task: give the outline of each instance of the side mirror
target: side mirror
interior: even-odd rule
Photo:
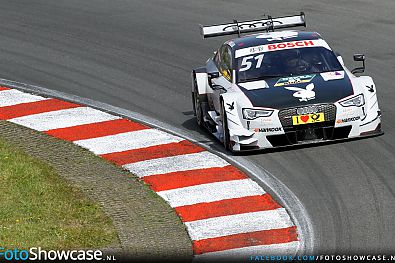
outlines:
[[[209,79],[211,79],[218,78],[220,75],[218,71],[214,71],[216,72],[209,72],[208,75]]]
[[[363,54],[354,54],[354,61],[358,61],[362,62],[362,67],[358,67],[354,69],[351,71],[353,74],[358,73],[363,73],[365,70],[365,55]]]
[[[365,55],[363,54],[354,54],[354,61],[365,61]]]
[[[208,80],[209,86],[213,87],[212,79],[218,78],[220,75],[221,74],[217,71],[213,71],[215,72],[210,72],[206,73],[208,74]]]

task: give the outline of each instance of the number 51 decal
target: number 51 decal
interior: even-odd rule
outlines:
[[[265,54],[261,54],[254,57],[255,56],[248,56],[243,58],[239,72],[246,71],[250,69],[252,65],[251,59],[255,59],[256,63],[255,69],[256,68],[260,68],[261,66],[264,55]]]

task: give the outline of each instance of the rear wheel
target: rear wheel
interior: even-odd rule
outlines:
[[[223,143],[226,150],[232,151],[232,146],[230,140],[230,136],[229,132],[228,125],[227,117],[223,101],[221,104],[221,118],[223,133]]]

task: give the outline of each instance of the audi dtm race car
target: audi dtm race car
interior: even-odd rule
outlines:
[[[277,29],[299,26],[306,26],[304,12],[300,15],[241,22],[209,26],[200,26],[203,38],[235,34],[240,37],[225,42],[207,61],[205,66],[192,70],[192,89],[193,107],[198,125],[206,128],[220,140],[229,151],[238,151],[260,149],[319,142],[381,134],[381,114],[378,104],[375,85],[371,77],[353,75],[365,71],[365,57],[361,54],[354,55],[354,60],[362,63],[361,67],[350,70],[346,68],[340,55],[336,55],[322,37],[317,32],[293,31],[273,31]],[[264,30],[265,32],[242,36],[239,34]]]

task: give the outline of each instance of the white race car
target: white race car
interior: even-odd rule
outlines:
[[[239,37],[225,42],[207,61],[205,66],[192,70],[192,89],[193,107],[198,125],[206,128],[220,140],[229,151],[253,150],[343,139],[382,134],[381,125],[381,114],[378,104],[375,85],[371,77],[353,75],[365,71],[365,57],[361,54],[354,55],[354,60],[362,62],[362,66],[351,71],[346,68],[340,55],[336,55],[318,33],[301,31],[274,31],[274,29],[298,26],[306,26],[304,13],[300,15],[240,22],[210,26],[201,26],[203,38],[237,33]],[[266,31],[243,36],[239,34],[256,31]]]

